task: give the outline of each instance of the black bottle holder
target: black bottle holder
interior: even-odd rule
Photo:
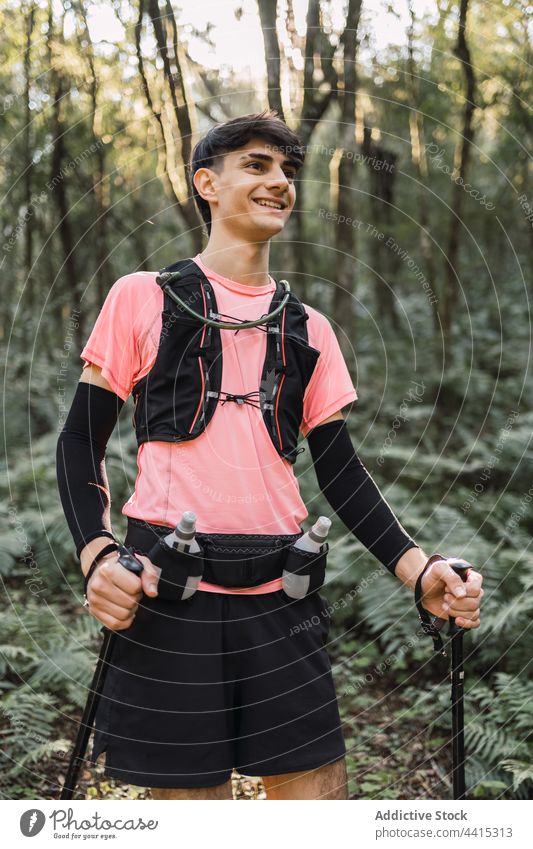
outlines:
[[[173,549],[166,544],[164,537],[161,537],[149,552],[148,556],[152,563],[161,569],[158,585],[158,597],[170,601],[180,601],[187,600],[195,593],[204,571],[204,547],[199,543],[200,551],[194,554]]]
[[[317,591],[324,585],[327,557],[329,546],[327,542],[322,544],[321,552],[317,553],[304,551],[292,545],[288,549],[286,561],[283,570],[283,590],[287,596],[294,600],[298,599]]]

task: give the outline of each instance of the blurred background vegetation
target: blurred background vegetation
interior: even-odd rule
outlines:
[[[210,3],[163,0],[21,0],[4,0],[1,19],[0,132],[3,201],[0,207],[0,333],[3,349],[3,440],[0,503],[0,659],[2,667],[0,721],[3,798],[55,798],[99,649],[99,626],[82,610],[80,573],[56,491],[54,463],[56,437],[80,372],[79,353],[113,280],[136,269],[154,270],[203,248],[206,238],[187,186],[187,159],[196,139],[214,123],[271,106],[299,133],[308,151],[290,224],[271,246],[271,274],[286,277],[304,301],[329,316],[361,396],[348,417],[355,445],[403,523],[426,550],[464,556],[485,574],[483,628],[466,637],[467,780],[474,798],[527,798],[532,792],[533,684],[531,680],[532,500],[531,312],[533,227],[532,8],[526,0],[404,0],[394,5],[378,0],[280,0]],[[335,520],[326,597],[335,607],[329,644],[349,753],[350,792],[353,798],[446,798],[450,795],[449,696],[446,661],[431,658],[431,642],[417,636],[416,612],[408,595]],[[120,508],[135,486],[136,454],[128,404],[107,453],[116,532],[125,533]],[[320,495],[307,451],[295,469],[311,517],[330,508]],[[89,797],[143,796],[143,791],[103,780],[101,767],[82,776]]]

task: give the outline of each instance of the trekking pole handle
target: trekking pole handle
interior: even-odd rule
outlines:
[[[118,549],[119,555],[118,562],[126,569],[131,572],[140,576],[144,568],[142,562],[136,558],[133,552],[123,545],[120,545]]]
[[[466,582],[468,575],[469,570],[472,568],[472,565],[466,561],[460,560],[456,560],[458,561],[450,563],[452,569],[460,576],[462,581]]]
[[[462,581],[466,582],[469,570],[473,567],[468,561],[458,560],[449,564],[455,573],[460,576]],[[455,625],[455,617],[450,617],[449,622],[449,634],[451,635],[461,633],[464,630]]]

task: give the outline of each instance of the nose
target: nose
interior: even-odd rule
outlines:
[[[266,180],[266,185],[273,188],[277,187],[281,190],[286,190],[290,185],[289,181],[281,166],[273,166]]]

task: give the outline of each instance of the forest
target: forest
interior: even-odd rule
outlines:
[[[296,182],[296,206],[287,226],[271,243],[271,274],[287,278],[298,297],[330,319],[360,397],[346,414],[355,447],[403,525],[425,550],[465,558],[485,576],[481,628],[464,635],[466,771],[470,799],[528,799],[533,793],[533,698],[531,625],[533,581],[531,300],[533,293],[533,51],[533,7],[525,0],[234,0],[212,3],[165,0],[4,0],[1,7],[0,124],[2,203],[0,207],[0,323],[3,419],[0,494],[0,736],[0,798],[57,799],[99,650],[101,626],[82,607],[83,589],[79,565],[60,503],[55,476],[55,447],[81,372],[80,353],[113,281],[136,270],[156,270],[203,249],[208,235],[192,201],[188,170],[191,148],[211,126],[240,115],[274,108],[303,142],[307,161]],[[451,793],[449,660],[433,655],[431,640],[420,635],[416,608],[409,594],[333,516],[326,588],[333,620],[328,643],[347,747],[350,799],[446,799]],[[120,509],[133,491],[137,470],[130,398],[108,447],[106,463],[111,488],[113,529],[123,538],[126,524]],[[82,790],[90,799],[147,798],[150,791],[113,782],[99,765],[82,771]],[[294,468],[310,516],[331,515],[306,450]],[[264,798],[261,781],[234,776],[234,793],[241,800]]]

